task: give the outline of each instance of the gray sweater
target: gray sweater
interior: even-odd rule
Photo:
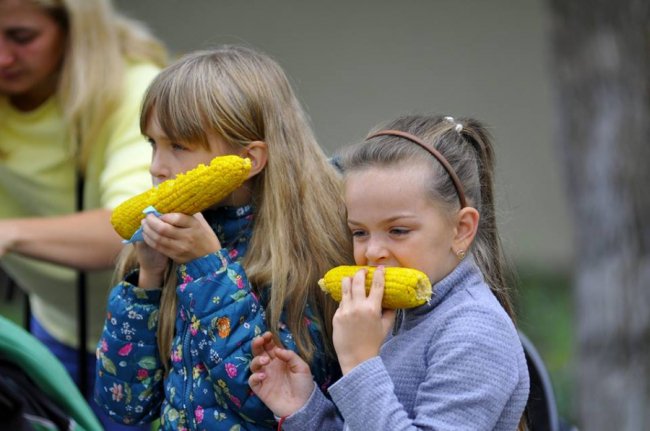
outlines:
[[[359,365],[329,388],[332,402],[316,387],[305,406],[285,420],[283,430],[348,430],[352,431],[449,430],[485,430],[512,431],[516,429],[528,398],[529,378],[523,350],[514,325],[486,284],[478,268],[471,258],[460,263],[454,271],[434,286],[434,296],[429,304],[405,311],[397,333],[389,336],[381,348],[380,355]]]

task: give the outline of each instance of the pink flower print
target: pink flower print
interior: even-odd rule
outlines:
[[[101,339],[101,345],[100,350],[103,352],[107,352],[108,350],[108,345],[105,339]]]
[[[181,346],[179,345],[175,350],[171,352],[171,358],[172,362],[177,363],[182,361],[182,359]]]
[[[128,343],[118,350],[118,355],[121,356],[126,356],[131,352],[132,348],[132,343]]]
[[[234,364],[230,363],[226,363],[225,365],[225,369],[227,374],[230,378],[232,378],[236,377],[238,373],[237,368]]]
[[[242,277],[241,276],[237,276],[236,280],[236,284],[238,289],[242,289],[244,286],[244,282]]]
[[[230,395],[230,399],[233,404],[234,404],[239,408],[241,408],[241,401],[236,397],[232,395]]]
[[[192,316],[192,321],[190,329],[192,336],[194,336],[197,334],[200,322],[199,321],[196,317],[197,316]]]
[[[205,369],[205,366],[201,363],[200,363],[193,367],[192,374],[193,379],[197,379],[200,375]]]
[[[233,249],[230,250],[229,253],[230,258],[234,260],[238,255],[239,254],[237,250],[233,248]]]
[[[137,371],[137,379],[141,381],[147,378],[148,376],[148,372],[146,369],[142,369],[142,368]]]
[[[197,423],[201,423],[203,421],[204,415],[204,411],[202,407],[202,406],[199,405],[195,410],[195,412],[194,412]]]
[[[192,282],[193,280],[194,279],[190,276],[186,274],[183,274],[181,278],[182,280],[181,284],[179,285],[179,289],[182,293],[184,291],[188,283]]]
[[[120,402],[124,396],[123,392],[123,388],[121,384],[114,383],[112,389],[111,387],[110,391],[112,394],[112,399],[117,402]]]

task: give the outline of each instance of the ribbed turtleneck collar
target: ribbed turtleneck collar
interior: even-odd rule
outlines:
[[[416,324],[419,320],[437,306],[444,301],[445,297],[450,294],[455,287],[461,286],[465,286],[483,282],[483,276],[473,259],[469,258],[460,262],[453,271],[437,283],[432,286],[433,294],[429,303],[412,309],[404,310],[404,324],[408,320],[415,320],[412,324]]]

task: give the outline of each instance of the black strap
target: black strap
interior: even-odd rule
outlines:
[[[87,302],[86,297],[86,272],[79,270],[76,278],[77,284],[76,288],[77,294],[77,320],[78,344],[78,375],[79,389],[85,398],[88,394],[88,380],[87,376],[88,360],[88,356],[86,351],[87,329],[87,313],[86,306]],[[82,174],[77,174],[77,211],[83,211],[84,180]]]

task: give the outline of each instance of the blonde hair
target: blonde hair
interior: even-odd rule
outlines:
[[[327,354],[333,358],[331,320],[337,305],[318,288],[317,280],[331,267],[352,261],[351,240],[346,226],[341,179],[315,140],[307,118],[285,74],[278,64],[268,56],[248,48],[236,46],[223,46],[215,49],[188,54],[162,71],[152,83],[144,99],[140,126],[144,130],[151,113],[155,112],[158,122],[171,141],[207,143],[207,130],[216,133],[233,146],[245,146],[254,141],[264,141],[268,147],[268,164],[252,181],[252,204],[254,208],[254,224],[252,238],[242,264],[256,293],[263,293],[268,299],[266,314],[268,327],[277,336],[281,316],[293,335],[299,354],[308,361],[314,353],[314,345],[305,322],[305,307],[309,304],[322,331]],[[161,357],[170,352],[176,312],[176,273],[171,270],[163,288],[158,334]]]
[[[85,169],[91,147],[97,134],[105,123],[106,118],[114,112],[123,93],[123,82],[126,62],[149,62],[162,67],[167,63],[167,53],[164,47],[147,29],[142,23],[125,17],[114,11],[110,0],[32,0],[54,18],[67,33],[67,43],[57,89],[57,94],[72,137],[77,147],[72,149],[77,155],[78,163],[81,169]]]

